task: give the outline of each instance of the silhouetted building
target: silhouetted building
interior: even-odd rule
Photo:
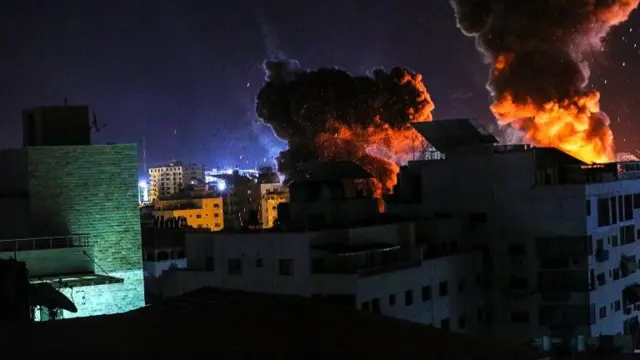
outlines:
[[[88,106],[49,106],[24,110],[23,115],[23,147],[44,146],[87,146],[91,144],[91,134],[90,115]]]
[[[63,317],[84,316],[127,311],[144,305],[144,296],[139,212],[137,204],[137,145],[83,145],[70,141],[58,132],[43,132],[47,146],[32,146],[0,152],[0,208],[1,216],[0,227],[0,258],[13,258],[26,263],[31,281],[48,282],[76,301],[78,313],[62,312]],[[89,127],[89,119],[85,118],[84,123],[73,121],[64,130],[72,133]],[[56,118],[42,117],[48,130],[50,122],[55,122]]]

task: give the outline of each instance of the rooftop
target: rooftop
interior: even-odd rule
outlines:
[[[291,296],[262,294],[207,288],[155,305],[148,306],[123,314],[92,317],[13,326],[10,331],[3,332],[4,350],[27,358],[45,356],[84,354],[99,349],[100,355],[128,359],[151,358],[159,356],[163,358],[187,358],[208,353],[220,358],[289,358],[294,359],[317,358],[362,358],[428,359],[503,360],[537,359],[528,350],[518,349],[488,340],[451,333],[431,327],[360,311],[344,306],[330,304],[324,301]]]

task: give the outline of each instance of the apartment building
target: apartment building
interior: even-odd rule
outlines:
[[[518,341],[545,336],[550,337],[635,334],[638,328],[639,276],[637,269],[640,249],[638,245],[640,220],[640,181],[637,162],[588,165],[556,149],[538,148],[522,145],[499,145],[492,135],[481,132],[466,118],[415,124],[416,129],[443,155],[432,160],[411,162],[401,169],[394,195],[388,199],[388,211],[397,214],[412,214],[457,219],[468,229],[474,247],[482,249],[487,279],[487,304],[491,309],[492,330],[494,334]]]
[[[149,201],[153,202],[162,197],[170,196],[187,188],[204,188],[205,184],[205,178],[204,167],[196,164],[185,164],[178,161],[174,161],[165,165],[149,169]]]
[[[481,328],[486,316],[482,293],[480,254],[464,248],[460,226],[443,226],[443,220],[435,219],[416,222],[386,218],[378,212],[377,200],[360,193],[352,180],[370,177],[363,169],[349,163],[320,166],[316,176],[302,176],[290,185],[290,203],[279,205],[282,226],[271,230],[210,233],[187,233],[186,238],[187,270],[165,272],[161,278],[163,296],[174,296],[207,286],[281,294],[292,294],[310,297],[320,297],[368,311],[457,331],[476,331]]]
[[[198,195],[187,193],[178,193],[173,196],[159,199],[154,202],[153,207],[153,214],[156,218],[169,219],[175,218],[176,219],[182,218],[188,226],[198,229],[208,229],[212,231],[218,231],[224,229],[224,221],[223,198],[211,193],[207,194],[201,193]]]
[[[144,296],[137,184],[137,148],[135,144],[110,145],[90,145],[88,111],[86,107],[52,107],[25,111],[25,147],[0,151],[0,208],[3,214],[0,224],[0,258],[13,258],[26,264],[31,283],[48,282],[75,302],[78,311],[74,314],[63,310],[57,317],[79,317],[123,312],[144,306]],[[51,128],[65,128],[64,135],[57,131],[46,132]],[[35,313],[36,320],[43,319],[40,313]],[[84,114],[84,122],[78,120],[79,114]]]

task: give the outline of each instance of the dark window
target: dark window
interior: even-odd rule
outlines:
[[[625,195],[624,198],[624,217],[625,221],[633,220],[633,208],[632,195]]]
[[[465,287],[465,283],[464,279],[463,279],[458,282],[458,286],[457,289],[458,293],[462,293],[463,292]]]
[[[619,268],[615,268],[614,270],[613,268],[613,280],[618,280],[620,277],[620,270]]]
[[[431,287],[429,286],[423,286],[422,289],[422,300],[423,302],[430,301],[431,299],[432,294],[431,293]]]
[[[413,291],[411,290],[406,290],[405,293],[405,306],[411,306],[413,303]]]
[[[449,330],[450,328],[450,320],[449,318],[445,318],[440,321],[440,328],[445,330]]]
[[[375,298],[371,300],[371,304],[372,310],[373,312],[378,314],[381,313],[381,309],[380,300],[379,298]]]
[[[396,295],[394,294],[390,294],[389,297],[389,304],[390,306],[394,306],[396,303]]]
[[[590,200],[587,200],[586,203],[586,216],[591,216],[591,204]]]
[[[594,325],[596,322],[596,315],[595,304],[590,304],[590,325]]]
[[[529,323],[529,312],[523,311],[514,311],[512,312],[511,313],[511,322],[514,323]]]
[[[640,194],[634,194],[633,197],[633,208],[636,209],[640,209]]]
[[[448,283],[447,281],[443,281],[439,283],[439,295],[443,297],[446,296],[448,296]]]
[[[368,301],[366,301],[361,304],[361,309],[367,311],[371,310],[370,309],[370,302]]]
[[[620,222],[624,221],[624,211],[623,196],[619,196],[617,197],[618,213],[618,222]]]
[[[606,317],[606,306],[602,306],[604,307],[600,307],[599,312],[599,318],[602,319]]]
[[[294,274],[294,267],[293,260],[291,259],[280,259],[279,264],[279,274],[281,275],[290,276]]]
[[[242,264],[241,259],[229,259],[228,262],[228,273],[230,274],[239,275],[237,274],[242,274]]]
[[[205,260],[205,270],[208,271],[214,271],[214,258],[212,257],[207,257]]]
[[[461,329],[465,329],[466,327],[466,323],[467,323],[466,319],[466,315],[465,313],[461,313],[458,319],[458,328]]]
[[[261,258],[257,258],[256,261],[256,267],[258,268],[262,268],[264,266],[263,261],[263,259]]]
[[[607,226],[611,224],[610,217],[610,205],[608,197],[603,199],[599,199],[597,200],[598,222],[598,226],[600,227]]]
[[[617,247],[619,245],[618,236],[615,235],[611,237],[610,241],[612,246]]]
[[[616,300],[614,304],[614,311],[616,311],[616,312],[621,310],[621,302],[620,300]]]
[[[617,197],[611,197],[609,198],[610,202],[610,206],[611,212],[610,220],[609,224],[615,224],[619,221],[616,220],[618,219],[617,212]]]

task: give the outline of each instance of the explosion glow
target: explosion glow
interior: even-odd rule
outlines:
[[[422,80],[422,76],[407,69],[396,67],[387,72],[381,69],[374,70],[370,76],[353,76],[345,71],[334,68],[323,68],[310,71],[300,70],[296,61],[277,60],[265,62],[266,82],[257,95],[257,115],[267,125],[271,126],[276,136],[288,143],[288,149],[281,152],[277,159],[278,171],[286,175],[291,174],[299,164],[306,162],[337,160],[351,160],[368,170],[376,179],[371,185],[375,195],[380,197],[383,192],[391,190],[396,181],[396,175],[399,170],[396,162],[408,161],[422,146],[422,138],[409,124],[413,122],[432,120],[431,112],[434,106]]]
[[[460,29],[468,36],[476,38],[477,46],[492,66],[488,87],[494,99],[491,109],[501,124],[511,126],[525,133],[527,140],[537,145],[556,147],[586,162],[607,162],[615,159],[614,143],[608,117],[599,110],[600,93],[586,87],[589,76],[589,68],[585,55],[602,50],[602,40],[612,27],[626,20],[632,11],[637,8],[640,0],[451,0]]]

